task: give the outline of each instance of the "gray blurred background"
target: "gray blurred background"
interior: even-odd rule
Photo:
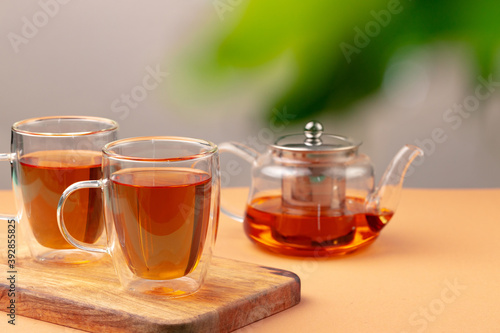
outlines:
[[[10,148],[10,126],[18,120],[49,115],[91,115],[116,119],[120,125],[119,138],[147,135],[185,136],[208,139],[216,143],[227,141],[245,142],[259,150],[279,136],[301,131],[309,116],[291,117],[278,127],[268,114],[294,108],[291,104],[275,108],[270,101],[282,91],[294,74],[290,69],[294,59],[282,54],[264,70],[255,71],[256,78],[224,86],[210,97],[209,85],[192,86],[194,67],[181,63],[190,48],[204,41],[208,30],[217,31],[241,18],[246,5],[241,1],[117,1],[60,1],[47,1],[1,1],[0,14],[0,151],[7,152]],[[429,44],[395,53],[384,70],[380,88],[342,108],[344,112],[329,112],[335,100],[320,112],[312,112],[309,118],[322,121],[327,132],[346,135],[364,141],[361,150],[372,158],[379,178],[396,151],[406,143],[418,144],[427,150],[427,155],[406,182],[406,187],[449,188],[500,187],[498,168],[500,160],[500,99],[495,84],[489,84],[492,94],[466,112],[447,111],[457,105],[472,103],[477,89],[484,93],[489,89],[477,78],[480,74],[487,81],[488,75],[477,71],[474,54],[467,46],[455,41],[448,43],[434,41]],[[10,188],[9,167],[4,162],[1,166],[0,188]],[[246,170],[240,177],[232,177],[230,186],[249,185],[249,177]],[[123,96],[136,94],[128,105]],[[30,30],[27,21],[40,26]]]

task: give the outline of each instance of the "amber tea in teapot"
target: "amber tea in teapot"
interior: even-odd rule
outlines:
[[[407,144],[397,153],[384,174],[377,189],[374,185],[374,171],[370,159],[357,151],[361,143],[347,137],[323,133],[323,126],[317,121],[306,124],[304,133],[286,136],[279,139],[263,154],[259,154],[250,148],[238,143],[224,143],[219,146],[221,151],[232,152],[253,164],[252,173],[252,182],[244,216],[237,216],[222,206],[223,212],[244,223],[244,230],[248,237],[257,244],[271,251],[283,254],[298,256],[329,256],[345,254],[367,245],[375,240],[384,226],[391,220],[398,203],[405,174],[413,160],[423,152],[420,148]]]
[[[244,222],[245,231],[251,239],[270,248],[275,252],[292,255],[325,255],[344,254],[353,251],[367,242],[376,238],[380,230],[389,222],[393,215],[392,211],[387,210],[371,213],[348,213],[344,215],[335,214],[335,211],[327,210],[320,211],[307,209],[298,209],[294,212],[283,208],[280,195],[257,198],[247,206]],[[357,198],[350,198],[346,199],[354,206],[363,206],[363,201]]]

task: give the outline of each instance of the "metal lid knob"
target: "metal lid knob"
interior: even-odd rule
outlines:
[[[341,152],[356,153],[361,143],[348,137],[325,133],[323,125],[318,121],[310,121],[304,126],[304,131],[299,134],[292,134],[283,136],[277,139],[272,146],[272,148],[282,151],[305,152],[307,155],[309,152],[328,153],[336,153]],[[319,156],[318,154],[313,156]]]
[[[305,125],[304,130],[304,134],[306,137],[306,141],[305,139],[304,144],[307,146],[318,146],[322,144],[321,136],[323,133],[323,126],[320,122],[316,121],[310,121]]]

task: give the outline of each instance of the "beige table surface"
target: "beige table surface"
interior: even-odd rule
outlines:
[[[238,332],[494,332],[500,332],[500,190],[425,190],[405,189],[397,213],[376,242],[366,249],[344,257],[324,260],[287,257],[269,253],[260,249],[249,241],[244,234],[241,224],[221,215],[219,234],[215,251],[216,255],[289,270],[299,275],[302,285],[302,299],[300,304],[292,308],[243,328]],[[80,332],[72,329],[18,316],[15,327],[7,324],[7,316],[0,314],[0,332],[25,332],[34,333]],[[11,191],[0,191],[0,212],[5,213],[14,211]],[[245,189],[231,189],[224,192],[223,199],[241,203],[245,201]]]

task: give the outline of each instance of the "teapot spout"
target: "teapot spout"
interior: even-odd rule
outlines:
[[[389,165],[380,181],[378,188],[368,197],[365,205],[367,213],[374,213],[378,214],[386,212],[394,213],[398,205],[405,176],[411,164],[416,157],[424,155],[422,149],[413,145],[406,145],[398,152]]]

